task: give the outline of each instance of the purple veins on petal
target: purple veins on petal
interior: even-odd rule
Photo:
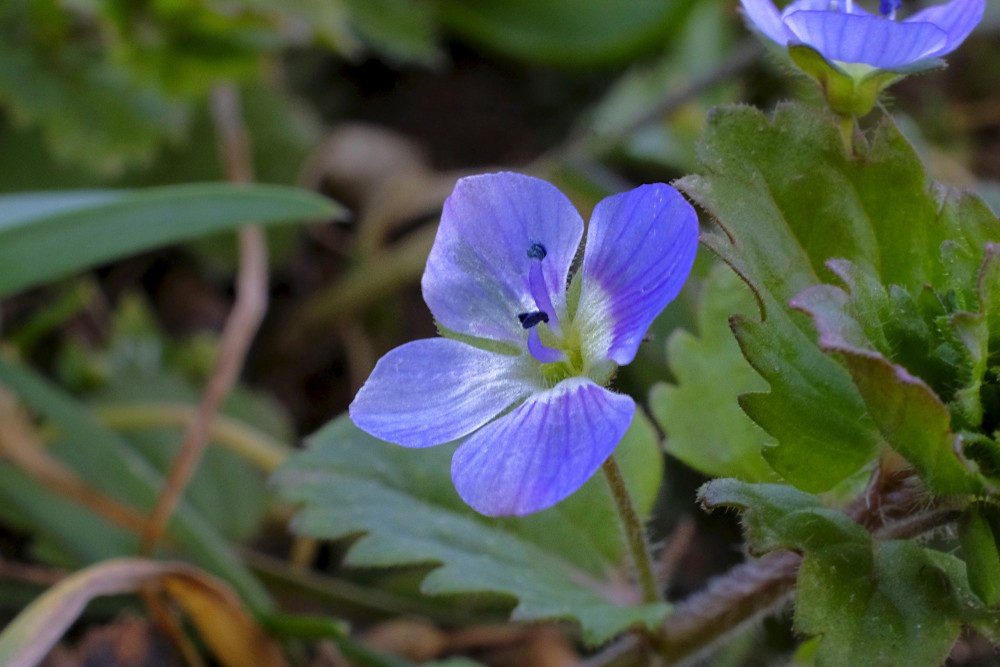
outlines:
[[[453,457],[452,474],[456,489],[465,502],[481,513],[490,516],[524,515],[550,507],[574,492],[592,476],[617,446],[634,417],[635,403],[630,397],[610,392],[583,378],[571,378],[546,391],[535,394],[510,413],[478,430],[460,446]]]
[[[929,23],[894,22],[880,17],[833,12],[800,11],[792,13],[785,19],[785,23],[796,36],[797,40],[814,48],[829,59],[849,63],[862,63],[881,68],[900,67],[930,57],[946,43],[947,37],[944,31]]]
[[[590,223],[582,269],[582,282],[580,302],[577,312],[583,327],[591,331],[606,329],[609,335],[596,336],[605,349],[592,351],[621,365],[631,362],[648,328],[667,304],[675,298],[688,278],[697,250],[698,228],[697,216],[692,206],[672,187],[662,184],[642,186],[634,190],[607,198],[597,205]]]
[[[529,358],[525,355],[510,356],[484,350],[450,339],[436,338],[414,341],[394,349],[381,358],[349,408],[351,418],[359,428],[381,439],[408,447],[426,447],[445,443],[469,434],[542,386]]]
[[[771,40],[782,45],[801,43],[814,48],[829,60],[870,65],[877,68],[890,69],[906,66],[922,60],[939,57],[956,49],[982,19],[986,0],[958,0],[926,9],[900,22],[895,21],[897,11],[902,5],[901,0],[879,0],[880,15],[871,14],[854,2],[831,2],[827,0],[795,0],[780,13],[771,0],[741,0],[744,11],[751,24]]]
[[[542,180],[514,173],[501,173],[462,178],[445,204],[440,225],[422,280],[424,298],[436,320],[448,329],[463,334],[521,345],[525,334],[515,315],[538,309],[529,278],[532,264],[539,264],[547,296],[557,311],[565,308],[565,286],[569,270],[582,236],[583,221],[569,200],[555,187]],[[544,262],[528,257],[528,251],[536,242],[546,250]]]
[[[934,25],[945,32],[947,36],[946,43],[927,57],[939,57],[954,51],[968,36],[981,21],[985,10],[985,0],[953,0],[947,4],[930,7],[906,19],[903,23],[929,23]]]

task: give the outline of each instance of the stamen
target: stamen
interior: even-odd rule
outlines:
[[[522,313],[517,316],[521,324],[524,329],[530,329],[541,323],[546,323],[550,320],[548,314],[542,311],[530,312]]]
[[[539,310],[549,315],[548,321],[554,333],[559,334],[558,318],[547,287],[542,267],[542,261],[547,255],[547,251],[543,244],[535,242],[529,248],[526,255],[533,260],[530,265],[528,279],[530,292]]]
[[[853,0],[846,0],[845,3],[845,10],[848,14],[853,13]]]
[[[529,333],[528,340],[528,349],[532,356],[541,363],[552,363],[557,362],[563,359],[564,355],[562,351],[553,349],[546,346],[541,341],[538,328],[532,328]]]
[[[543,244],[535,242],[529,248],[527,252],[527,256],[532,259],[543,260],[547,255],[547,250]]]
[[[902,6],[902,0],[880,0],[880,13],[892,20],[895,20],[896,14],[896,10]]]

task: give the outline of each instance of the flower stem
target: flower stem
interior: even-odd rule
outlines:
[[[650,551],[646,538],[644,527],[636,511],[623,476],[613,455],[605,461],[602,467],[615,503],[618,516],[630,554],[637,582],[642,594],[644,602],[648,603],[662,601],[655,578]]]

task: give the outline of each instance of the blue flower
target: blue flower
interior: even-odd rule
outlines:
[[[376,437],[411,448],[429,447],[466,437],[453,456],[452,475],[458,493],[471,507],[486,515],[523,515],[547,508],[576,491],[611,454],[634,418],[634,400],[606,389],[618,366],[631,363],[651,322],[678,293],[691,270],[697,246],[698,225],[695,212],[676,190],[664,184],[646,185],[599,202],[590,221],[582,261],[575,267],[585,222],[564,195],[545,181],[512,172],[461,178],[445,204],[438,232],[422,279],[422,292],[443,336],[407,343],[383,356],[349,408],[354,424]]]
[[[902,21],[893,20],[902,0],[880,0],[880,15],[871,14],[856,5],[853,0],[796,0],[779,13],[771,0],[740,0],[747,16],[756,28],[771,40],[781,45],[804,44],[816,50],[827,60],[841,64],[857,64],[885,70],[896,70],[946,55],[958,47],[981,20],[986,0],[953,0],[946,4],[925,9]]]

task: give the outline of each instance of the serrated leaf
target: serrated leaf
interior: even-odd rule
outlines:
[[[789,300],[804,289],[836,278],[827,262],[845,258],[883,285],[895,285],[908,294],[919,295],[924,285],[948,285],[968,274],[970,260],[977,267],[984,242],[999,232],[995,219],[976,198],[933,189],[916,153],[887,117],[874,132],[867,152],[856,156],[847,153],[834,118],[820,111],[789,103],[778,108],[771,119],[748,107],[725,108],[714,113],[699,149],[706,174],[681,180],[681,187],[715,216],[725,233],[706,233],[703,240],[752,285],[762,310],[762,323],[743,318],[733,324],[744,355],[771,386],[771,393],[747,395],[741,403],[749,415],[778,441],[764,456],[787,479],[804,490],[826,490],[870,460],[884,434],[872,418],[875,412],[854,385],[854,378],[839,362],[818,350],[810,320],[789,310]]]
[[[5,25],[0,21],[5,39],[0,40],[0,99],[18,126],[37,126],[45,137],[47,149],[60,159],[104,174],[118,174],[127,166],[148,161],[160,145],[181,135],[187,124],[186,109],[148,86],[136,84],[119,68],[82,46],[67,45],[58,53],[44,53],[36,45],[7,39],[9,35],[29,33],[31,26],[21,24]]]
[[[293,457],[273,478],[285,499],[303,504],[293,524],[298,533],[332,539],[362,534],[346,556],[349,565],[385,567],[428,563],[436,565],[421,585],[427,594],[496,593],[515,599],[514,620],[577,619],[587,642],[600,643],[631,626],[654,626],[669,610],[665,604],[639,604],[632,589],[613,577],[624,565],[624,553],[617,525],[608,519],[607,492],[599,475],[590,481],[578,493],[551,509],[522,519],[493,519],[479,515],[461,502],[450,481],[450,458],[455,446],[413,450],[379,441],[359,430],[343,415],[312,436],[307,450]],[[652,432],[625,441],[628,479],[662,464]],[[649,511],[652,485],[648,480],[635,486],[643,490],[636,504]]]
[[[714,480],[701,489],[700,500],[708,507],[738,507],[742,512],[748,539],[761,552],[784,548],[804,553],[796,585],[795,629],[804,635],[818,637],[814,663],[819,667],[850,665],[934,667],[943,663],[966,621],[994,628],[997,614],[973,597],[967,582],[965,564],[955,557],[902,540],[878,541],[843,513],[824,507],[816,497],[785,486],[748,484],[732,480]]]
[[[866,337],[860,323],[848,312],[850,297],[843,291],[828,284],[807,289],[791,303],[812,315],[820,334],[819,343],[823,349],[838,353],[851,373],[854,382],[882,435],[890,445],[916,467],[920,476],[932,492],[947,495],[978,492],[981,486],[957,457],[958,438],[951,430],[951,415],[947,407],[927,384],[880,354]]]
[[[750,363],[770,384],[771,392],[743,394],[739,403],[747,414],[777,441],[764,448],[763,457],[784,478],[804,490],[818,492],[830,489],[871,460],[880,439],[846,370],[816,347],[811,337],[794,323],[791,316],[771,302],[768,320],[760,323],[754,318],[733,317],[733,330],[742,352]]]
[[[799,550],[817,549],[846,542],[866,542],[868,538],[866,531],[842,512],[824,506],[817,496],[800,491],[787,485],[771,484],[751,484],[732,479],[718,479],[705,484],[699,491],[699,501],[710,511],[724,506],[741,510],[744,530],[751,546],[756,552],[763,553],[783,548]]]
[[[153,188],[145,190],[92,193],[56,193],[9,195],[0,199],[0,297],[100,263],[162,245],[188,240],[249,223],[266,224],[335,217],[342,212],[335,203],[312,193],[287,187],[258,185],[199,184]]]
[[[729,327],[729,316],[752,313],[756,306],[752,294],[728,267],[720,264],[713,267],[703,287],[698,306],[698,338],[682,329],[674,332],[667,344],[668,363],[676,379],[676,384],[661,383],[653,387],[649,401],[651,413],[666,434],[665,447],[667,452],[706,475],[718,477],[734,477],[748,481],[773,481],[775,475],[760,454],[768,436],[739,408],[738,396],[744,393],[764,391],[767,385],[744,359]]]

